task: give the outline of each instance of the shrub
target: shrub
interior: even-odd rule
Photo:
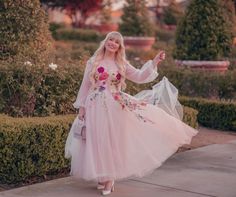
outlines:
[[[175,0],[172,0],[167,8],[164,9],[163,20],[164,23],[168,25],[177,25],[178,21],[180,20],[183,15],[184,14],[182,9],[179,5]]]
[[[59,65],[57,69],[53,70],[46,65],[26,65],[28,64],[18,65],[13,64],[7,65],[0,65],[0,111],[13,116],[45,116],[55,114],[67,114],[75,111],[73,110],[72,104],[77,94],[83,75],[79,67],[85,65],[85,62],[81,61],[76,64],[70,63]]]
[[[48,29],[47,19],[44,10],[40,6],[39,0],[5,0],[0,2],[0,53],[0,60],[4,60],[17,59],[22,61],[41,62],[48,59],[49,54],[53,52],[52,47],[52,41],[50,33]]]
[[[64,146],[69,129],[74,117],[74,115],[39,118],[16,118],[0,115],[0,158],[1,156],[0,165],[0,183],[16,183],[22,181],[24,181],[33,176],[41,176],[50,173],[56,172],[64,168],[69,167],[69,162],[64,157]]]
[[[148,12],[147,8],[145,4],[145,0],[134,0],[136,1],[131,0],[127,0],[127,4],[123,9],[124,14],[121,16],[122,22],[119,26],[119,30],[123,35],[128,36],[152,36],[154,32],[152,25],[149,20],[148,16]]]
[[[174,43],[175,35],[175,31],[169,31],[164,29],[158,28],[156,28],[155,33],[156,37],[158,38],[157,45],[159,44],[159,40],[162,41],[169,43]]]
[[[229,55],[232,47],[232,28],[228,28],[230,27],[229,19],[228,21],[224,15],[225,9],[222,9],[219,0],[192,0],[187,10],[185,15],[179,24],[177,28],[176,37],[176,49],[174,55],[175,59],[188,60],[221,60]]]
[[[236,102],[230,102],[216,101],[199,98],[192,98],[182,97],[181,99],[180,97],[180,102],[184,105],[191,107],[198,110],[198,112],[199,112],[197,117],[198,121],[201,125],[213,128],[225,130],[231,130],[236,131],[235,123],[236,121]]]
[[[198,123],[197,118],[198,111],[192,108],[185,106],[184,105],[183,110],[184,110],[183,121],[184,122],[190,126],[194,128],[197,128],[198,127]]]
[[[57,40],[76,40],[92,42],[98,42],[102,40],[104,36],[94,30],[84,29],[65,28],[64,28],[58,28],[54,34],[54,38]]]

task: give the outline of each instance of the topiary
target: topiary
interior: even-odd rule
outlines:
[[[166,8],[164,10],[163,18],[163,22],[167,25],[177,25],[177,24],[182,17],[184,13],[183,12],[182,8],[179,5],[175,0],[173,0],[169,3],[171,4]]]
[[[127,4],[123,9],[124,14],[121,16],[122,22],[119,26],[119,30],[123,35],[128,36],[152,36],[154,32],[152,25],[149,20],[148,16],[148,12],[147,8],[145,4],[145,0],[127,0]]]
[[[45,60],[49,56],[49,52],[52,50],[51,45],[51,36],[48,27],[47,19],[46,15],[44,11],[40,6],[39,0],[4,0],[0,2],[0,60],[19,59],[22,61],[30,61],[33,63]]]
[[[229,23],[224,16],[225,9],[222,8],[219,0],[193,0],[190,4],[187,10],[185,15],[181,21],[177,28],[176,37],[176,48],[174,52],[174,58],[184,60],[218,60],[222,59],[230,54],[232,46],[232,28],[229,28],[230,24]]]

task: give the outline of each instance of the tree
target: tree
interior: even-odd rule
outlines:
[[[153,29],[152,25],[149,20],[148,15],[148,11],[146,5],[145,0],[127,0],[127,4],[123,9],[124,14],[121,16],[122,22],[119,26],[119,29],[122,34],[128,36],[152,36],[153,34]]]
[[[229,28],[230,24],[229,23],[224,16],[224,9],[222,9],[220,1],[216,0],[193,0],[190,4],[187,10],[185,15],[181,21],[177,28],[176,39],[176,48],[174,54],[175,59],[188,60],[221,60],[229,55],[231,51],[232,45],[232,28]]]
[[[55,8],[59,8],[66,11],[66,14],[71,18],[72,22],[73,25],[77,27],[83,27],[86,20],[89,15],[90,17],[90,14],[102,8],[102,0],[41,0],[41,2],[45,4],[49,7],[54,9]],[[79,17],[77,13],[81,13]]]
[[[44,11],[40,6],[39,0],[4,0],[0,2],[0,59],[3,60],[18,59],[22,61],[40,62],[49,56],[49,52],[52,50],[51,46],[51,35],[48,29],[47,19],[46,15]]]
[[[168,25],[177,25],[178,21],[181,19],[184,14],[184,13],[182,9],[179,5],[175,0],[172,0],[167,8],[164,9],[164,11],[163,22]]]

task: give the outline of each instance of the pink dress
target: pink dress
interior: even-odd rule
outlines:
[[[76,122],[79,120],[76,118],[71,128],[66,145],[66,157],[71,157],[71,175],[89,181],[95,181],[118,180],[134,177],[142,177],[151,173],[157,168],[183,144],[189,144],[193,136],[197,134],[198,131],[187,125],[180,120],[170,115],[160,108],[154,105],[147,103],[121,91],[120,76],[117,66],[115,64],[105,65],[101,62],[95,73],[96,83],[94,88],[89,80],[89,74],[92,68],[91,60],[89,60],[86,67],[83,80],[74,106],[76,109],[83,105],[86,110],[86,140],[76,138],[73,134],[76,130]],[[157,69],[150,61],[141,69],[137,69],[128,63],[126,66],[126,78],[137,83],[144,83],[150,80],[150,75],[153,80],[157,75]]]

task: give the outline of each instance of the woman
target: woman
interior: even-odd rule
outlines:
[[[125,79],[138,83],[145,83],[153,81],[157,76],[157,67],[161,61],[165,59],[165,54],[162,50],[153,60],[149,60],[141,69],[136,69],[126,60],[124,43],[122,35],[118,32],[109,32],[93,56],[88,60],[83,79],[74,107],[79,109],[79,113],[72,126],[66,145],[66,157],[72,156],[71,165],[71,174],[76,177],[86,180],[98,181],[97,189],[102,189],[102,194],[106,195],[114,191],[114,180],[119,180],[132,177],[142,177],[153,172],[158,167],[182,145],[190,143],[191,139],[198,132],[182,122],[182,121],[166,112],[161,108],[151,104],[144,99],[140,99],[127,94],[122,91],[126,86]],[[86,140],[78,139],[71,134],[76,132],[76,123],[80,120],[86,120]]]

